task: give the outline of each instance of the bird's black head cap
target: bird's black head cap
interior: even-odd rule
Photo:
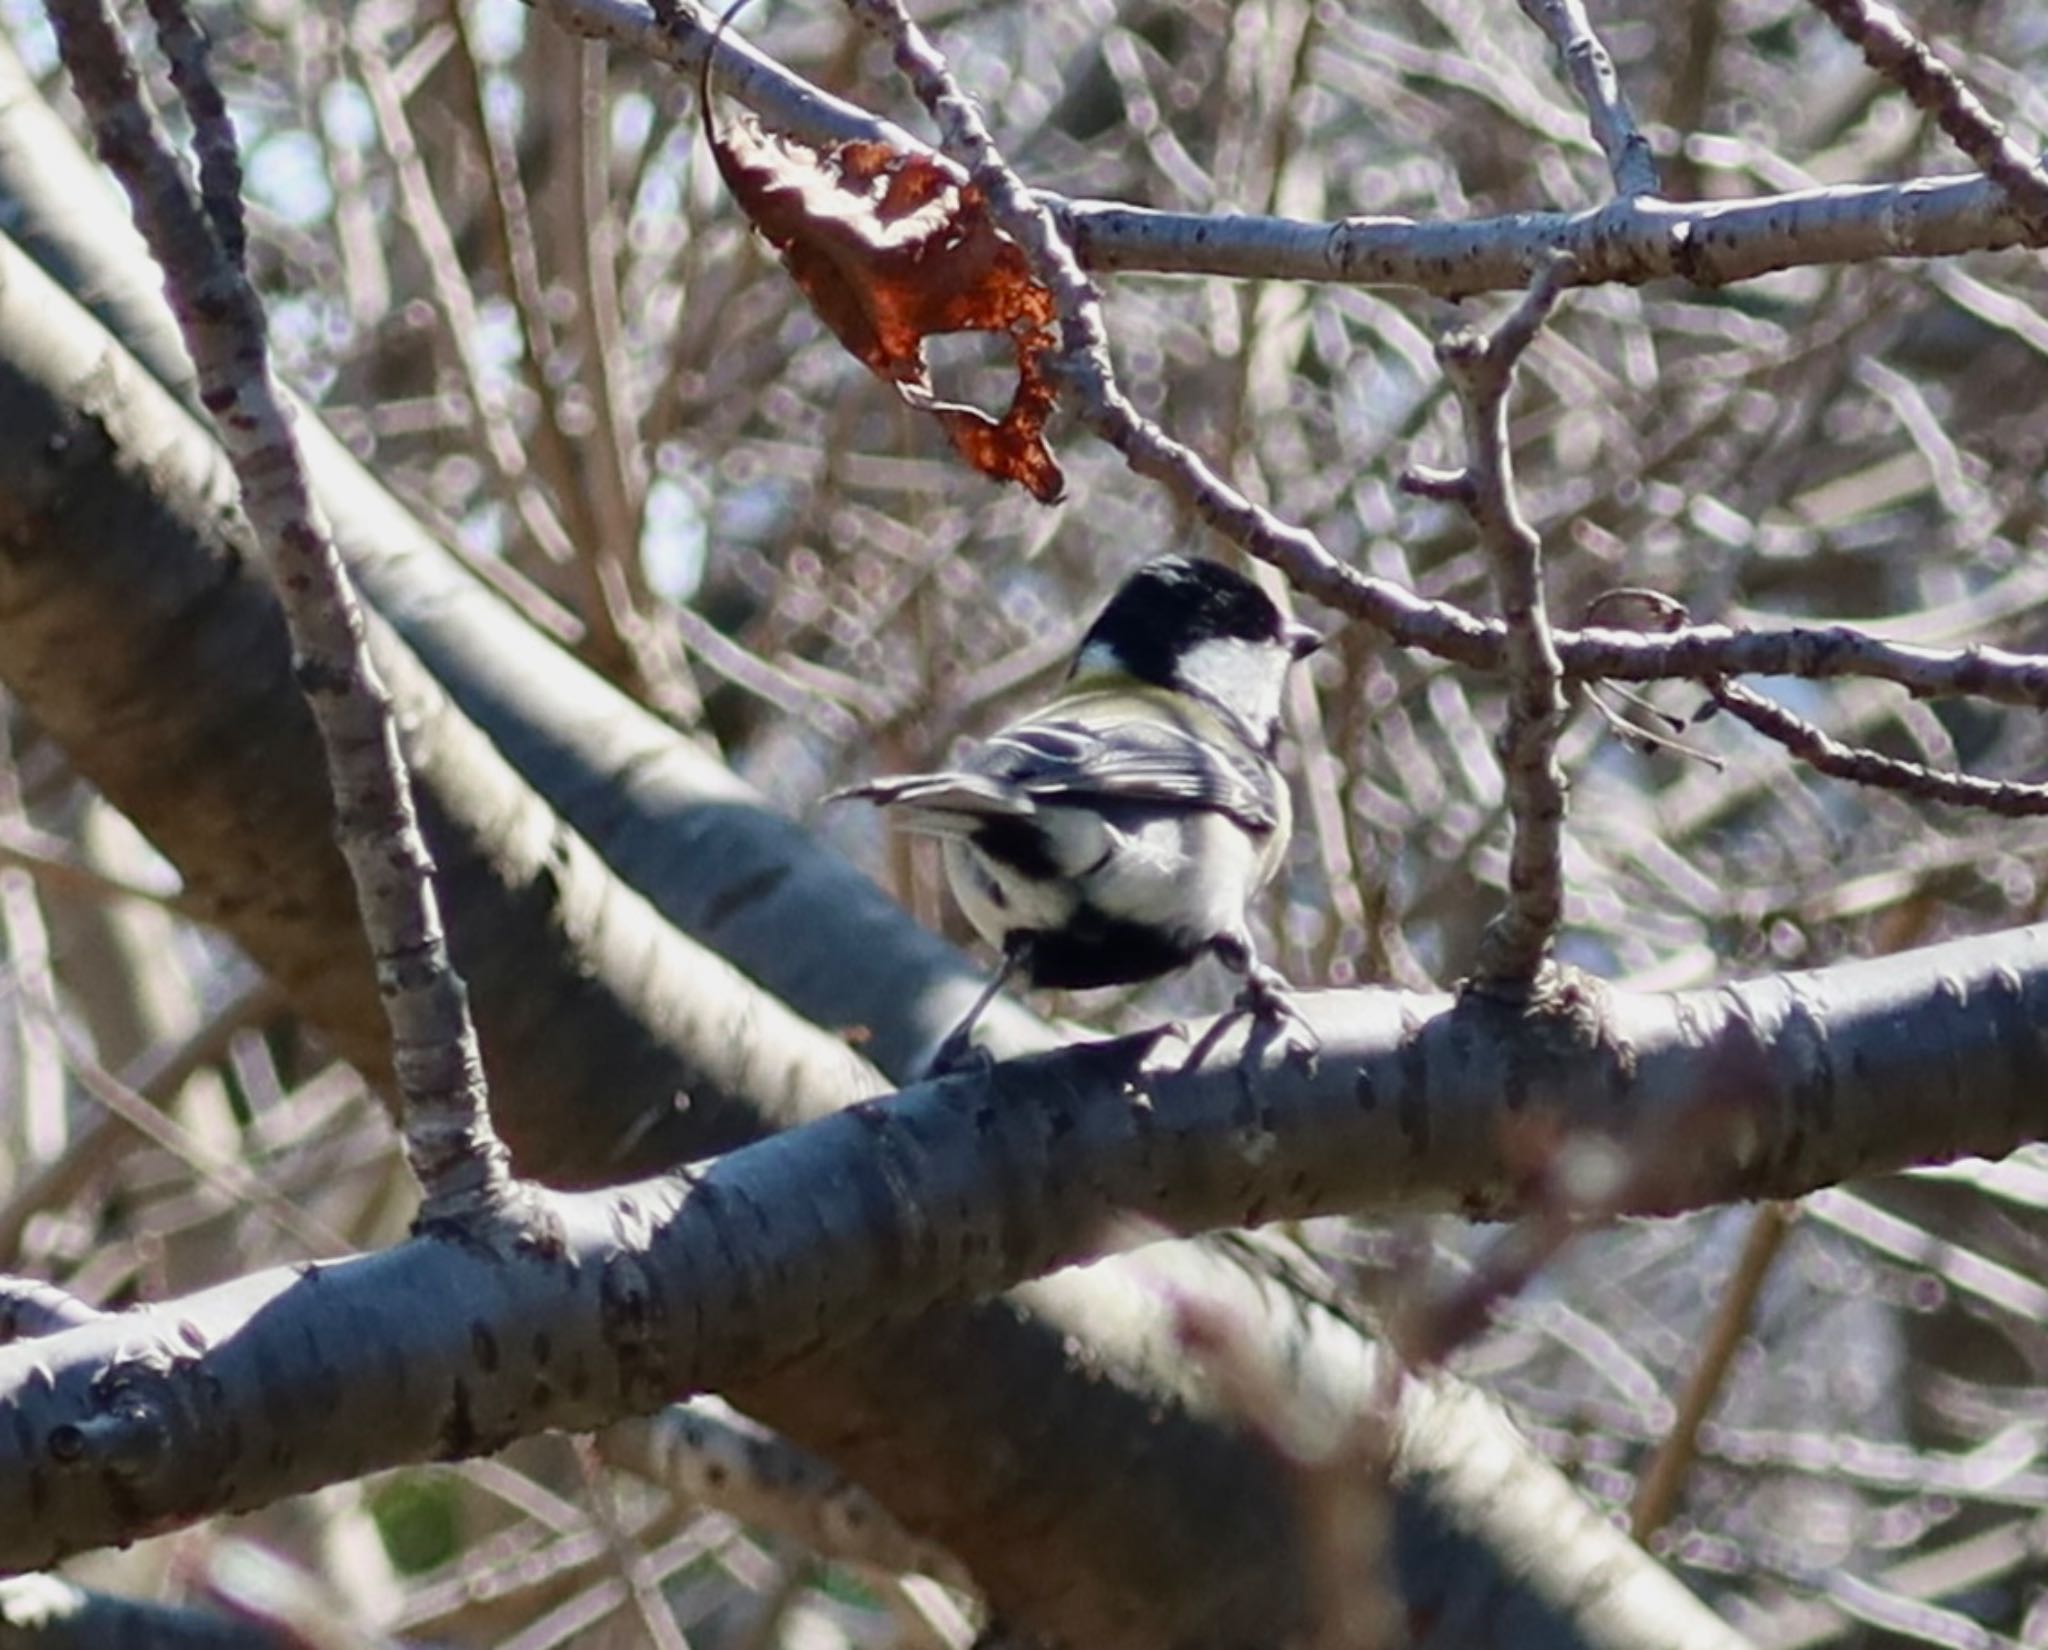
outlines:
[[[1230,639],[1273,644],[1298,655],[1304,649],[1300,633],[1256,584],[1230,567],[1204,558],[1170,555],[1151,560],[1128,577],[1087,632],[1080,651],[1081,664],[1110,661],[1139,680],[1162,686],[1177,686],[1177,666],[1189,651],[1205,641]]]

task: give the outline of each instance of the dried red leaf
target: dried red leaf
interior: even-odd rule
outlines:
[[[763,129],[747,116],[716,132],[706,104],[704,125],[721,175],[753,225],[772,245],[816,311],[849,351],[896,388],[908,404],[936,416],[963,457],[991,478],[1018,482],[1043,503],[1058,501],[1065,479],[1042,434],[1056,397],[1044,367],[1053,344],[1054,305],[1050,293],[1033,279],[1021,249],[995,226],[981,191],[953,163],[932,152],[863,140],[821,148]],[[983,330],[1008,336],[1016,355],[1019,383],[1001,418],[935,398],[923,342],[933,335]]]

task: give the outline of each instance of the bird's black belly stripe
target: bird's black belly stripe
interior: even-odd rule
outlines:
[[[1201,940],[1163,932],[1155,927],[1109,918],[1085,904],[1058,930],[1017,930],[1005,936],[1006,948],[1021,938],[1030,941],[1026,969],[1031,985],[1042,988],[1079,989],[1143,981],[1168,973],[1193,961],[1202,948]]]

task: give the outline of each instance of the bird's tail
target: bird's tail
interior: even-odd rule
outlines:
[[[1014,788],[987,777],[958,771],[941,771],[933,773],[885,776],[830,793],[824,801],[867,800],[883,807],[902,810],[898,821],[904,828],[936,835],[966,834],[979,821],[995,818],[1022,818],[1036,812],[1031,800]]]

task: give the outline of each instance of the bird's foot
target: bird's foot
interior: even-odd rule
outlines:
[[[1192,1050],[1182,1069],[1189,1072],[1201,1068],[1230,1029],[1243,1017],[1252,1022],[1236,1065],[1244,1073],[1262,1066],[1268,1050],[1277,1047],[1286,1061],[1309,1073],[1314,1070],[1321,1046],[1320,1039],[1294,1002],[1292,989],[1278,972],[1254,961],[1245,970],[1246,982],[1229,1011],[1213,1022]]]
[[[971,1025],[963,1025],[947,1036],[932,1053],[920,1074],[922,1081],[934,1081],[948,1077],[964,1075],[985,1075],[995,1064],[994,1056],[984,1047],[971,1041]]]
[[[1309,1074],[1314,1071],[1321,1047],[1320,1038],[1301,1011],[1286,980],[1275,971],[1261,967],[1251,973],[1236,1002],[1238,1010],[1249,1015],[1253,1023],[1240,1064],[1258,1065],[1268,1048],[1278,1046],[1284,1059]]]

